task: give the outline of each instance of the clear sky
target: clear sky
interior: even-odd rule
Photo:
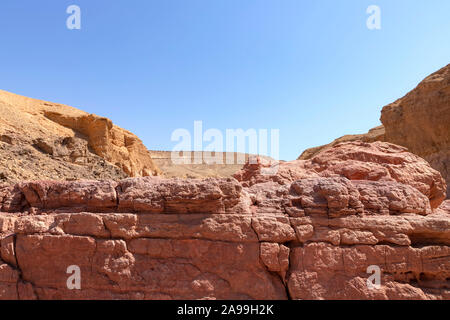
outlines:
[[[57,0],[1,0],[0,5],[0,89],[32,97],[71,105],[91,113],[105,116],[139,136],[150,150],[171,150],[176,143],[171,140],[171,133],[178,128],[193,130],[193,121],[202,120],[204,129],[280,129],[280,159],[293,160],[306,148],[327,143],[343,134],[362,133],[379,124],[380,111],[383,106],[403,96],[427,75],[450,63],[450,0],[444,0],[227,0]],[[66,28],[67,7],[73,3],[81,8],[81,30],[70,30]],[[368,6],[373,4],[381,7],[381,30],[369,30],[366,25]]]

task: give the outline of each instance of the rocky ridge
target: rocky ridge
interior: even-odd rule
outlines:
[[[135,135],[113,124],[109,119],[87,113],[69,106],[28,98],[0,90],[0,181],[12,183],[27,180],[40,180],[44,179],[61,180],[96,179],[112,179],[119,180],[129,176],[147,176],[159,173],[158,168],[154,164],[147,149]]]
[[[271,175],[262,174],[266,168],[275,164],[260,159],[256,164],[248,164],[234,178],[197,180],[166,179],[159,177],[131,178],[120,181],[38,182],[24,182],[0,187],[0,298],[5,299],[435,299],[450,299],[450,203],[444,202],[446,185],[442,177],[423,160],[399,147],[388,143],[347,142],[338,144],[309,160],[278,164],[278,172]],[[68,278],[67,269],[71,264],[81,268],[81,290],[68,290],[66,283]],[[367,268],[372,264],[381,268],[381,288],[369,289]]]
[[[216,154],[211,154],[211,152],[202,152],[196,151],[186,152],[186,154],[179,154],[186,162],[186,164],[175,164],[172,160],[172,151],[155,151],[151,150],[150,152],[152,159],[161,172],[160,176],[167,178],[175,178],[194,179],[211,177],[216,178],[223,178],[232,177],[235,172],[241,169],[252,155],[242,153],[230,152],[219,152]],[[259,156],[270,161],[271,157]],[[232,164],[227,164],[227,159],[231,160]],[[195,154],[199,154],[197,156],[200,160],[195,159]]]
[[[429,162],[433,168],[441,172],[442,176],[446,179],[448,187],[450,184],[450,64],[445,67],[425,78],[417,87],[402,98],[389,105],[384,107],[381,113],[381,120],[385,128],[385,140],[389,142],[407,147],[409,151],[420,156]],[[449,196],[450,189],[446,192]]]
[[[366,142],[383,141],[392,143],[406,147],[411,152],[418,155],[428,161],[434,169],[438,170],[446,180],[448,188],[450,184],[450,64],[427,77],[414,89],[403,97],[383,108],[381,114],[381,121],[383,125],[370,130],[367,134],[357,135],[348,135],[337,139],[330,144],[305,150],[298,159],[303,160],[310,159],[322,150],[327,149],[341,142],[360,140]],[[446,195],[450,195],[449,188]]]

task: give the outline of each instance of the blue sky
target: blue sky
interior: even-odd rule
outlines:
[[[91,113],[109,117],[117,124],[137,134],[151,150],[171,150],[177,144],[170,139],[174,129],[185,128],[192,131],[194,120],[202,120],[204,129],[280,129],[280,159],[293,160],[306,148],[327,143],[343,134],[362,133],[379,124],[380,111],[383,106],[399,98],[415,87],[420,80],[450,62],[450,1],[446,0],[369,0],[148,0],[142,1],[64,0],[3,0],[0,4],[0,51],[1,89],[32,97],[71,105]],[[82,30],[67,30],[66,25],[66,8],[71,4],[79,5],[82,13]],[[368,30],[366,8],[373,4],[381,7],[381,30]]]

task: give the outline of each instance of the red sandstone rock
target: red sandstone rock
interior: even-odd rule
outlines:
[[[309,167],[309,162],[303,161],[280,162],[276,164],[264,158],[257,157],[256,162],[247,161],[242,169],[234,174],[234,178],[241,182],[244,187],[248,187],[253,185],[272,181],[281,184],[288,184],[291,182],[305,178],[308,178],[313,176],[317,176],[317,173]]]
[[[238,182],[233,179],[214,179],[198,180],[194,179],[190,180],[152,178],[141,178],[139,179],[127,179],[120,182],[118,187],[119,193],[119,210],[124,211],[155,213],[236,213],[248,212],[248,205],[249,203],[242,192],[242,187]]]
[[[435,211],[436,214],[449,214],[450,216],[450,200],[445,200]]]
[[[126,242],[122,240],[98,240],[88,237],[38,235],[40,236],[20,236],[17,240],[17,255],[23,279],[32,282],[39,296],[45,299],[64,298],[86,298],[96,296],[101,298],[120,297],[151,299],[162,297],[173,299],[217,298],[222,299],[281,299],[286,298],[284,287],[280,279],[268,273],[260,262],[258,243],[243,244],[207,241],[202,240],[136,239]],[[78,265],[81,269],[83,290],[77,291],[68,290],[66,286],[66,273],[67,263]],[[93,295],[93,292],[103,292],[103,296]],[[34,253],[32,257],[26,255],[31,249]]]
[[[421,248],[403,247],[393,247],[382,245],[371,246],[367,245],[360,245],[352,247],[339,247],[323,243],[311,243],[301,247],[293,248],[288,285],[291,297],[295,299],[426,299],[433,298],[437,295],[445,299],[450,299],[450,292],[447,279],[450,273],[450,261],[448,257],[450,250],[448,246],[429,246]],[[370,265],[380,266],[382,272],[381,285],[380,289],[368,289],[366,282],[368,276],[366,268]]]
[[[0,188],[0,299],[285,299],[289,297],[295,299],[450,299],[450,207],[448,201],[438,203],[442,180],[420,159],[392,145],[351,143],[333,147],[310,161],[299,161],[280,165],[281,175],[261,175],[261,163],[254,166],[247,165],[238,177],[247,179],[241,184],[234,179],[174,180],[155,178],[128,179],[118,183],[97,181],[74,182],[35,182]],[[67,289],[67,267],[77,265],[81,271],[81,290]],[[367,267],[375,265],[381,269],[381,288],[372,290],[367,283]],[[431,209],[430,198],[434,203],[435,209]]]
[[[65,182],[47,182],[30,182],[17,184],[29,207],[40,209],[53,209],[76,208],[84,210],[110,210],[117,205],[117,197],[115,189],[117,183],[106,181],[87,181]]]
[[[289,267],[289,255],[290,249],[286,246],[276,243],[262,242],[260,248],[261,261],[265,264],[269,271],[278,273],[283,280]]]
[[[440,171],[442,176],[447,182],[448,186],[447,193],[450,193],[450,72],[450,64],[449,64],[426,78],[414,89],[403,97],[383,108],[381,114],[381,120],[385,128],[385,139],[390,142],[407,147],[409,151],[422,157],[430,163],[433,168]]]
[[[369,143],[358,141],[351,141],[337,144],[323,150],[309,160],[297,160],[289,162],[281,162],[277,174],[265,175],[261,171],[270,164],[261,160],[255,164],[247,163],[241,171],[235,174],[235,178],[242,182],[243,186],[250,186],[261,182],[272,181],[282,184],[288,184],[297,180],[317,176],[328,177],[341,176],[351,180],[386,181],[394,181],[414,187],[430,199],[431,208],[436,208],[446,198],[446,184],[439,172],[431,168],[427,162],[403,148],[386,142],[377,142]]]
[[[312,164],[316,171],[320,172],[321,177],[336,174],[342,175],[351,180],[392,181],[396,181],[414,187],[430,199],[431,207],[436,208],[445,199],[446,193],[446,184],[439,172],[431,168],[427,162],[414,154],[407,152],[406,148],[401,147],[385,142],[363,143],[365,142],[354,141],[356,142],[341,143],[321,152],[311,159]]]

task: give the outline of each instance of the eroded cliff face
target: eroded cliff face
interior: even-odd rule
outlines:
[[[384,107],[381,113],[381,121],[383,125],[370,130],[367,134],[349,135],[339,138],[329,144],[305,150],[298,159],[307,161],[322,151],[330,148],[338,143],[358,140],[365,142],[383,141],[406,147],[411,152],[427,160],[433,168],[439,171],[446,181],[448,187],[450,183],[450,65],[447,66],[425,78],[417,87],[402,98]],[[450,195],[449,188],[446,195]]]
[[[402,98],[383,108],[381,115],[381,119],[386,131],[386,141],[407,147],[409,151],[421,156],[429,162],[433,168],[440,171],[443,176],[446,180],[448,186],[450,183],[450,64],[429,76],[420,83],[417,87]]]
[[[114,125],[109,119],[90,114],[68,106],[24,97],[0,90],[0,182],[16,182],[24,180],[40,180],[44,179],[61,180],[96,179],[122,179],[129,176],[134,177],[155,175],[159,172],[152,160],[149,152],[140,140],[133,134]]]
[[[450,299],[450,206],[448,201],[441,204],[446,183],[426,162],[396,146],[384,143],[343,143],[308,161],[281,163],[277,174],[269,176],[261,174],[269,164],[262,161],[248,165],[232,179],[183,180],[154,177],[127,179],[122,181],[32,182],[0,187],[0,297],[4,299],[247,299]],[[67,268],[74,265],[81,269],[81,290],[67,289]],[[367,268],[373,264],[381,269],[381,289],[369,289]]]

